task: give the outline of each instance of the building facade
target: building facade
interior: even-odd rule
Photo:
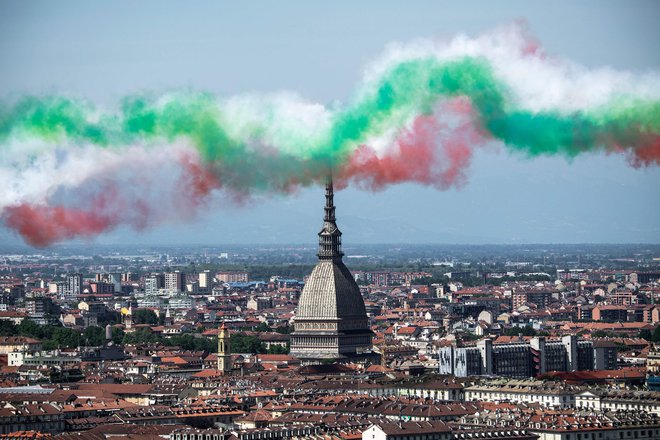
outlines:
[[[552,371],[581,371],[594,369],[596,357],[601,360],[603,356],[597,353],[600,348],[594,348],[593,342],[584,340],[578,340],[576,336],[565,336],[559,341],[548,341],[543,337],[536,337],[527,342],[522,342],[493,345],[491,340],[487,339],[479,341],[475,347],[462,347],[448,346],[439,348],[439,373],[455,375],[461,377],[484,375],[495,375],[514,378],[529,378]]]
[[[294,320],[294,331],[291,336],[291,355],[309,363],[316,363],[329,359],[339,360],[369,354],[372,347],[372,333],[370,329],[363,299],[356,281],[342,260],[343,253],[341,249],[341,233],[336,224],[333,188],[331,180],[326,186],[326,200],[324,222],[319,234],[319,261],[305,285],[302,292]]]
[[[186,290],[186,279],[184,274],[178,271],[173,272],[169,272],[165,274],[164,285],[165,289],[171,292],[182,292]]]

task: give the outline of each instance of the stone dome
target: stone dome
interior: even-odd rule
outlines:
[[[350,272],[342,261],[322,260],[317,264],[305,285],[300,298],[296,315],[296,319],[340,319],[365,317],[366,313],[363,299],[358,286]]]

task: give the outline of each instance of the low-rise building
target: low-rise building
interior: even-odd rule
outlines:
[[[465,401],[509,402],[514,403],[538,404],[545,407],[562,408],[571,408],[575,406],[575,394],[582,389],[574,386],[566,385],[560,382],[529,380],[518,381],[496,382],[491,382],[467,387],[464,389]]]

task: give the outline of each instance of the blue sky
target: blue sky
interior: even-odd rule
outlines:
[[[0,2],[0,97],[11,98],[25,94],[55,93],[79,96],[104,104],[116,103],[124,95],[143,91],[160,92],[181,88],[213,92],[219,96],[288,90],[324,104],[347,100],[369,62],[377,58],[389,43],[424,37],[447,37],[459,32],[474,35],[516,20],[524,20],[548,53],[564,56],[591,68],[606,66],[638,72],[660,72],[660,3],[652,1],[475,2],[419,1],[304,2],[64,1]],[[622,157],[587,154],[570,161],[560,158],[525,159],[499,150],[478,152],[470,169],[468,184],[457,190],[441,191],[409,184],[374,193],[349,188],[337,196],[339,224],[347,242],[457,243],[580,242],[660,242],[660,168],[632,169]],[[257,198],[242,207],[228,206],[218,196],[195,222],[163,226],[140,234],[123,228],[98,238],[99,243],[126,242],[164,243],[313,242],[320,226],[323,200],[321,188],[312,188],[287,197]],[[7,231],[0,231],[0,238],[15,242],[19,240]]]

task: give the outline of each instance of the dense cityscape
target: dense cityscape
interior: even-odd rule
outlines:
[[[0,306],[0,401],[0,435],[9,438],[73,438],[266,439],[465,439],[476,438],[566,440],[632,438],[651,439],[660,437],[660,344],[660,309],[660,245],[364,246],[342,248],[330,183],[318,246],[141,248],[65,247],[2,254],[0,269],[2,296]]]

